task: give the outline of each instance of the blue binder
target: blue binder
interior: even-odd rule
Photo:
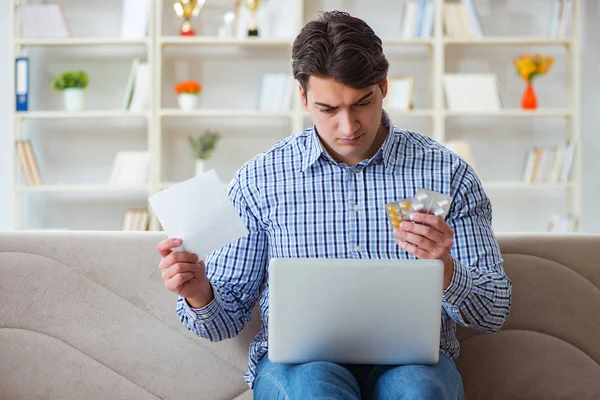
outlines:
[[[15,64],[15,83],[16,105],[16,111],[28,111],[29,80],[29,57],[17,57]]]

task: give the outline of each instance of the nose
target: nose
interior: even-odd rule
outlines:
[[[354,116],[352,112],[343,111],[338,114],[339,115],[338,128],[341,133],[347,136],[350,136],[355,133],[358,129],[360,124],[359,123]]]

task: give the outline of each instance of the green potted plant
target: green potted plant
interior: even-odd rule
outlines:
[[[87,73],[83,71],[69,71],[62,73],[56,77],[53,83],[53,87],[56,92],[63,92],[64,106],[67,111],[78,111],[84,109],[84,90],[87,88],[89,81]]]
[[[195,170],[197,176],[201,174],[205,171],[205,161],[211,157],[221,137],[219,133],[208,130],[201,135],[194,137],[190,136],[188,139],[192,149],[192,151],[196,160],[196,166]]]

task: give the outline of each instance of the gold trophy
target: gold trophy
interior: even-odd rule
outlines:
[[[173,6],[178,16],[184,18],[183,22],[180,29],[180,36],[194,36],[196,33],[191,23],[191,17],[198,15],[200,10],[204,4],[206,0],[174,0]]]
[[[248,32],[248,36],[259,36],[259,33],[257,25],[257,11],[260,6],[261,0],[244,0],[246,5],[251,12],[251,20]]]

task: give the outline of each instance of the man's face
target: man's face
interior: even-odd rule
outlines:
[[[323,146],[336,161],[354,165],[373,156],[382,145],[387,135],[387,130],[381,125],[382,109],[382,103],[387,91],[387,80],[383,81],[381,85],[375,85],[362,89],[355,89],[328,78],[320,78],[311,76],[308,81],[306,94],[300,86],[300,91],[304,107],[310,114],[316,127]]]

